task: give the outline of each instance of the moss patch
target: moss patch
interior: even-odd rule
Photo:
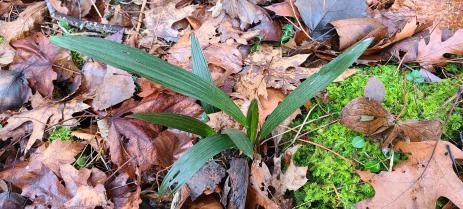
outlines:
[[[374,195],[374,190],[369,184],[363,183],[355,172],[355,169],[364,169],[366,164],[377,163],[382,170],[386,170],[389,164],[390,157],[384,155],[378,146],[364,135],[366,142],[365,147],[359,149],[352,147],[352,138],[361,135],[346,128],[336,121],[342,108],[353,99],[363,95],[364,88],[369,78],[373,75],[384,83],[386,88],[386,98],[382,105],[393,114],[397,115],[401,112],[404,102],[403,89],[404,76],[392,66],[367,67],[343,82],[331,84],[327,89],[329,96],[329,103],[325,105],[319,101],[325,111],[318,107],[311,113],[309,120],[316,119],[326,114],[326,110],[334,115],[318,120],[303,127],[303,132],[312,131],[308,136],[310,140],[323,145],[344,156],[356,162],[359,165],[355,168],[345,161],[330,153],[310,145],[303,145],[294,157],[297,164],[309,166],[310,178],[306,185],[294,193],[297,208],[353,208],[353,204]],[[452,116],[448,117],[448,113],[453,104],[452,97],[457,93],[459,86],[463,84],[462,76],[451,79],[447,79],[437,83],[428,84],[424,83],[415,84],[411,81],[407,81],[407,104],[401,120],[414,119],[441,119],[444,123],[444,139],[451,139],[456,138],[463,127],[463,111],[461,107],[454,108]],[[302,123],[303,117],[293,121],[292,127]],[[285,139],[292,139],[293,134],[286,134]]]

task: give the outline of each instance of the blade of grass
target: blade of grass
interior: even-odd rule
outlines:
[[[217,134],[212,136],[202,139],[185,153],[181,158],[177,160],[169,171],[164,178],[159,189],[159,194],[163,194],[169,187],[175,185],[172,191],[173,194],[180,188],[208,161],[217,154],[225,150],[236,147],[235,145],[230,139],[227,135]]]
[[[85,54],[92,58],[96,59],[112,66],[143,77],[160,84],[172,90],[210,104],[222,110],[238,121],[241,125],[246,126],[246,119],[244,115],[229,97],[225,93],[215,86],[199,77],[165,61],[144,52],[138,49],[104,39],[81,36],[52,36],[50,41],[59,46]]]
[[[205,137],[213,135],[216,133],[214,129],[209,126],[201,121],[195,118],[184,115],[177,114],[173,113],[148,113],[144,114],[133,114],[126,117],[131,118],[142,120],[150,123],[159,124],[171,128],[173,128],[192,133]]]
[[[257,101],[256,99],[253,99],[248,109],[247,114],[247,133],[250,139],[252,144],[253,144],[256,138],[257,134],[258,123],[259,117],[258,118],[259,115]]]
[[[317,73],[311,76],[302,83],[286,97],[268,117],[263,125],[260,133],[259,134],[259,140],[260,140],[268,136],[274,128],[275,128],[291,115],[297,108],[301,107],[304,103],[326,87],[343,72],[354,63],[371,43],[372,43],[373,39],[369,38],[358,43],[321,68]]]
[[[191,46],[192,60],[192,73],[195,74],[200,77],[204,80],[212,84],[214,84],[212,78],[212,77],[208,68],[208,65],[205,57],[199,42],[193,32],[190,37]],[[201,102],[201,103],[206,113],[213,113],[218,111],[218,109],[213,106],[202,101]]]
[[[233,142],[239,150],[240,150],[247,156],[252,159],[253,155],[253,150],[252,145],[250,140],[244,133],[239,130],[235,129],[226,129],[222,131],[222,133],[228,135],[228,136]]]

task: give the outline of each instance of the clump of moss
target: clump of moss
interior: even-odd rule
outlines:
[[[396,66],[380,66],[365,68],[352,77],[338,84],[334,83],[328,86],[329,103],[325,105],[320,101],[322,108],[317,107],[309,116],[310,120],[319,118],[328,112],[333,113],[333,116],[323,118],[303,127],[304,132],[311,131],[309,135],[310,140],[323,145],[351,160],[357,162],[358,166],[354,167],[347,162],[328,152],[310,145],[305,145],[298,150],[294,157],[296,164],[308,166],[310,173],[310,178],[306,185],[294,193],[297,208],[353,208],[353,204],[374,195],[374,190],[369,184],[363,183],[355,172],[356,169],[364,169],[369,162],[377,162],[381,170],[386,170],[389,165],[389,157],[384,155],[379,146],[364,136],[342,126],[337,120],[343,107],[353,99],[364,95],[364,88],[369,78],[373,75],[385,84],[386,90],[386,96],[383,104],[387,110],[396,116],[402,111],[404,102],[404,75],[396,70]],[[457,93],[459,86],[463,84],[462,78],[458,77],[431,84],[415,84],[411,81],[406,80],[407,104],[401,119],[441,119],[444,123],[444,139],[448,139],[457,135],[463,123],[463,110],[459,107],[455,108],[451,116],[447,117],[453,103],[448,100]],[[352,147],[352,139],[357,136],[363,136],[366,140],[365,146],[360,149]],[[301,118],[292,122],[292,127],[303,123]],[[292,140],[293,134],[288,134],[284,137]]]
[[[73,140],[73,136],[71,134],[71,129],[67,127],[59,127],[54,130],[54,131],[50,133],[49,140],[51,142],[58,139],[58,140],[67,141]]]

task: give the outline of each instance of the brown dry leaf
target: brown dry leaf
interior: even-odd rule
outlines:
[[[358,132],[370,135],[380,132],[389,127],[393,125],[394,120],[392,115],[384,109],[384,108],[379,102],[369,99],[365,97],[360,97],[353,100],[343,108],[340,122],[345,126],[357,132]]]
[[[279,3],[275,3],[265,7],[264,8],[274,12],[276,15],[281,16],[291,17],[296,18],[296,16],[295,16],[296,14],[298,18],[300,16],[298,11],[295,7],[296,13],[295,15],[294,13],[289,2],[287,1],[286,1]]]
[[[99,206],[105,208],[112,208],[110,203],[106,198],[105,189],[103,184],[89,185],[90,175],[92,175],[92,170],[85,168],[78,170],[69,164],[65,164],[60,166],[60,172],[66,186],[66,188],[73,197],[63,205],[68,208],[78,207],[81,208],[93,208]],[[102,177],[106,179],[106,176]],[[94,168],[95,169],[99,171],[98,169]]]
[[[154,142],[154,145],[156,148],[157,163],[163,168],[167,168],[169,167],[193,146],[192,142],[192,138],[191,134],[183,132],[174,129],[172,130],[167,130],[160,133],[156,138]]]
[[[129,183],[131,182],[127,173],[121,172],[113,181],[109,182],[108,186],[107,197],[111,199],[114,204],[114,208],[123,209],[128,209],[139,208],[139,205],[143,202],[140,198],[141,189],[138,184]]]
[[[461,11],[463,8],[463,2],[458,0],[445,1],[433,0],[422,0],[418,1],[414,0],[396,0],[389,10],[393,12],[402,14],[405,16],[416,16],[419,23],[420,22],[431,22],[435,21],[441,29],[447,28],[455,30],[463,27],[463,23],[461,20],[462,16]]]
[[[457,30],[451,37],[444,41],[442,41],[442,30],[435,28],[432,32],[429,38],[429,42],[427,44],[423,38],[419,43],[418,48],[418,52],[416,60],[418,62],[423,66],[429,66],[433,64],[437,64],[441,65],[447,63],[449,59],[444,58],[444,54],[452,54],[463,55],[463,30]]]
[[[397,124],[401,130],[403,134],[403,138],[408,142],[416,142],[428,140],[440,140],[442,135],[442,130],[441,121],[437,120],[428,120],[424,121],[412,120],[408,120],[406,121],[399,121]]]
[[[188,187],[189,187],[191,200],[194,201],[203,194],[208,195],[214,192],[218,184],[220,184],[222,180],[226,175],[226,171],[224,167],[214,161],[211,161],[206,164],[197,172],[194,175],[187,183]]]
[[[63,59],[69,56],[67,52],[62,49],[49,42],[47,37],[41,33],[34,33],[33,35],[27,38],[13,42],[12,46],[16,47],[16,55],[13,62],[10,66],[10,70],[21,72],[23,72],[31,87],[39,92],[46,97],[52,97],[53,87],[53,81],[57,79],[57,74],[52,68],[54,63],[58,60]]]
[[[210,126],[216,130],[222,130],[228,128],[233,128],[238,129],[240,128],[240,124],[227,114],[222,111],[214,113],[208,114],[209,121],[205,123]]]
[[[376,20],[372,18],[353,18],[351,19],[347,19],[337,20],[330,23],[334,26],[339,37],[339,49],[343,50],[351,46],[361,40],[367,37],[373,37],[377,40],[381,40],[386,35],[387,29],[386,27]]]
[[[89,13],[92,8],[92,1],[97,1],[95,0],[76,0],[78,1],[70,0],[51,0],[50,2],[53,7],[60,13],[67,15],[76,17],[81,18],[85,16]]]
[[[85,144],[79,142],[69,141],[55,140],[47,146],[45,145],[41,146],[31,157],[34,161],[40,162],[51,170],[58,176],[60,176],[60,166],[73,163],[75,160],[75,156],[80,153],[83,148],[84,148]]]
[[[265,121],[265,120],[273,111],[278,105],[281,102],[286,98],[286,95],[281,91],[274,89],[268,88],[267,91],[267,98],[260,96],[258,101],[259,103],[259,124],[262,125]],[[294,119],[295,117],[301,113],[299,109],[298,108],[291,116],[289,116],[290,120]]]
[[[280,207],[277,204],[268,198],[269,192],[270,192],[269,187],[271,183],[271,179],[272,177],[269,169],[265,163],[261,161],[261,156],[256,156],[253,161],[251,168],[250,175],[251,173],[250,179],[250,183],[248,188],[246,204],[246,208],[255,208],[259,205],[267,209],[275,209]]]
[[[252,1],[246,0],[227,0],[222,3],[222,8],[227,14],[233,18],[236,18],[240,20],[240,28],[245,29],[248,25],[260,22],[270,21],[268,15],[265,10],[258,6]]]
[[[9,22],[0,21],[0,37],[3,37],[3,43],[0,44],[0,66],[6,65],[12,62],[15,54],[15,50],[9,45],[10,41],[18,39],[26,32],[30,30],[40,23],[44,21],[44,14],[47,10],[47,7],[45,6],[45,2],[37,2],[27,7],[22,13],[21,12],[15,21]]]
[[[176,5],[180,0],[176,0],[174,1],[160,1],[158,5],[154,4],[153,5],[150,10],[145,11],[144,23],[147,29],[142,32],[147,39],[153,39],[156,37],[160,37],[170,42],[177,42],[179,33],[178,30],[172,28],[172,25],[176,22],[181,20],[189,16],[196,10],[197,6],[195,5],[189,5],[182,8],[177,8]]]
[[[26,153],[37,140],[41,140],[43,138],[44,132],[48,124],[53,126],[59,124],[63,126],[74,126],[79,122],[71,115],[82,111],[90,107],[81,101],[75,100],[70,101],[66,102],[53,103],[49,104],[45,103],[38,107],[36,107],[32,110],[23,112],[12,116],[7,120],[7,124],[4,128],[0,129],[0,139],[5,140],[10,137],[10,133],[24,124],[28,122],[32,123],[33,130],[28,140],[25,150]]]
[[[223,209],[223,208],[219,200],[213,195],[207,195],[209,196],[204,196],[195,201],[190,204],[188,208],[191,209]]]
[[[278,202],[282,202],[284,198],[283,197],[287,190],[294,191],[302,187],[307,181],[306,175],[309,167],[304,166],[300,167],[295,165],[293,158],[294,154],[301,145],[296,145],[286,151],[285,156],[289,156],[290,160],[289,165],[284,174],[282,173],[281,166],[281,157],[274,157],[274,172],[272,175],[271,185],[274,187],[276,191],[273,195],[273,199]]]
[[[361,171],[359,173],[363,181],[371,183],[375,190],[375,195],[373,198],[359,202],[356,206],[360,209],[369,208],[409,208],[434,209],[438,198],[443,196],[447,198],[460,208],[463,208],[463,183],[459,178],[454,171],[451,156],[457,159],[463,159],[463,152],[451,143],[438,140],[440,141],[434,141],[412,142],[408,144],[404,142],[399,142],[394,148],[402,152],[411,154],[406,161],[401,161],[392,172],[387,172],[383,171],[378,174],[374,174],[369,172]]]
[[[71,197],[71,195],[60,182],[56,175],[49,169],[40,162],[31,163],[27,161],[23,161],[14,165],[13,167],[4,169],[0,173],[0,178],[9,182],[22,190],[21,195],[29,198],[33,203],[28,207],[47,208],[57,209],[63,206],[66,201]]]
[[[180,136],[176,136],[172,140],[181,140],[182,142],[177,141],[170,145],[163,145],[163,150],[157,150],[162,147],[156,144],[157,138],[162,130],[161,126],[133,119],[122,117],[130,113],[170,112],[197,117],[202,113],[202,109],[194,100],[170,91],[159,91],[138,102],[131,100],[124,102],[120,108],[116,110],[110,122],[111,124],[109,131],[108,142],[111,158],[114,163],[119,166],[125,165],[123,169],[133,178],[135,177],[135,168],[139,167],[141,171],[146,170],[152,166],[161,164],[164,165],[159,159],[165,159],[165,163],[177,158],[182,151],[169,149],[184,149],[184,139]],[[158,155],[158,151],[168,155],[173,154],[176,156],[168,156],[161,158]],[[161,138],[162,142],[167,142],[167,139]],[[167,136],[173,136],[175,135],[164,135]]]
[[[3,209],[14,209],[23,208],[23,206],[27,204],[27,199],[19,194],[14,192],[4,192],[0,193],[0,205],[1,205]]]

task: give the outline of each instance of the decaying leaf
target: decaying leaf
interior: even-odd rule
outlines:
[[[300,167],[295,165],[293,158],[294,153],[299,149],[300,145],[297,145],[287,150],[285,154],[290,157],[290,163],[288,167],[284,173],[282,173],[281,162],[281,157],[274,157],[274,172],[272,175],[272,180],[271,182],[276,191],[273,199],[280,202],[285,198],[283,197],[287,190],[294,191],[302,187],[307,181],[306,175],[309,168],[304,166]]]
[[[463,55],[463,30],[457,30],[451,37],[444,41],[442,41],[442,30],[435,28],[432,32],[429,38],[429,42],[427,44],[423,38],[419,43],[418,48],[418,52],[416,60],[418,62],[423,66],[428,66],[433,64],[437,64],[441,65],[447,63],[449,59],[444,58],[444,54],[452,54]]]
[[[309,27],[311,31],[318,31],[314,37],[317,38],[329,29],[328,24],[329,23],[336,20],[354,18],[362,17],[366,16],[367,8],[366,0],[339,1],[337,0],[299,0],[294,3],[297,7],[300,13],[305,24]]]
[[[114,178],[115,179],[108,183],[108,188],[107,195],[111,200],[114,204],[114,208],[121,208],[125,209],[138,208],[142,201],[140,197],[141,189],[139,185],[131,183],[129,182],[133,182],[126,173],[122,173]]]
[[[19,194],[14,192],[4,192],[0,193],[0,205],[2,205],[2,208],[5,209],[15,209],[20,208],[27,204],[27,199]]]
[[[201,168],[187,183],[190,190],[190,196],[193,202],[194,201],[203,194],[208,195],[214,192],[217,186],[225,176],[226,171],[224,167],[214,161],[210,161]]]
[[[36,161],[40,162],[51,170],[57,175],[60,176],[60,169],[61,165],[74,163],[75,157],[83,149],[85,144],[79,142],[69,141],[56,140],[50,143],[48,147],[42,146],[33,154],[32,153],[32,158]]]
[[[340,122],[345,126],[357,132],[358,132],[370,135],[380,132],[393,125],[394,120],[392,115],[384,109],[384,107],[378,102],[374,100],[371,100],[365,97],[360,97],[353,100],[343,108]]]
[[[371,183],[375,190],[375,195],[373,198],[359,202],[356,206],[361,209],[372,208],[409,208],[432,209],[436,208],[436,202],[439,197],[446,197],[458,207],[463,209],[463,183],[454,171],[451,156],[457,159],[463,159],[463,152],[451,143],[439,140],[435,141],[411,142],[412,143],[399,142],[394,148],[404,153],[410,153],[408,160],[400,162],[392,172],[383,171],[378,174],[362,171],[358,171],[363,181]]]
[[[387,28],[379,22],[373,18],[354,18],[350,19],[343,19],[334,21],[330,23],[334,26],[339,37],[339,49],[343,50],[351,46],[361,40],[368,37],[373,37],[377,40],[383,39],[387,32]]]
[[[262,125],[265,121],[265,120],[273,111],[278,105],[281,102],[285,99],[286,95],[282,92],[281,91],[269,88],[268,90],[267,88],[267,99],[262,96],[260,96],[258,101],[259,103],[259,124]],[[291,120],[301,113],[299,109],[298,109],[289,117],[290,119]]]
[[[10,70],[23,73],[29,82],[30,86],[41,94],[46,97],[51,97],[53,90],[53,81],[57,79],[57,74],[52,68],[54,63],[58,60],[68,57],[68,54],[62,49],[49,42],[47,37],[41,33],[34,33],[33,35],[27,38],[13,42],[13,46],[16,47],[16,55],[13,62],[10,66]]]
[[[59,12],[63,14],[76,17],[81,18],[89,14],[90,10],[92,7],[92,1],[93,1],[93,3],[97,2],[97,0],[81,0],[76,1],[64,0],[51,0],[50,2],[53,7]]]
[[[234,209],[241,209],[245,207],[246,202],[247,190],[249,182],[249,169],[247,159],[243,158],[233,158],[230,163],[230,169],[227,171],[229,175],[229,179],[231,187],[231,190],[228,196],[228,204],[227,208]]]
[[[144,35],[152,39],[156,37],[160,37],[170,42],[177,42],[179,33],[178,30],[172,28],[173,24],[178,21],[190,16],[197,7],[196,5],[192,5],[186,6],[182,8],[177,8],[176,5],[179,1],[177,0],[175,1],[168,1],[168,3],[164,2],[158,2],[158,4],[154,4],[152,8],[145,12],[144,25],[145,23],[146,28],[143,32]]]
[[[13,71],[0,70],[0,113],[9,110],[20,107],[21,106],[28,101],[31,95],[31,90],[29,86],[27,81],[22,73]]]
[[[378,102],[382,102],[383,101],[386,94],[385,87],[383,83],[375,78],[376,77],[371,77],[368,81],[366,85],[364,90],[365,94],[365,98],[366,97],[371,100],[374,100]]]
[[[134,119],[122,117],[130,113],[136,114],[140,113],[159,112],[170,112],[188,115],[194,117],[196,117],[202,113],[202,109],[194,100],[170,91],[159,91],[138,102],[134,100],[129,100],[123,103],[121,107],[115,111],[111,121],[109,132],[108,140],[111,159],[116,165],[120,166],[125,165],[123,169],[134,179],[135,173],[135,168],[139,167],[142,172],[154,165],[168,165],[174,160],[178,158],[185,148],[185,139],[181,136],[174,134],[170,134],[162,135],[162,138],[157,139],[162,130],[161,126]],[[158,156],[158,152],[162,155],[175,155],[163,157]],[[168,136],[176,137],[167,139]],[[170,144],[155,144],[158,143],[168,143]],[[174,142],[169,142],[169,140],[174,140]],[[187,137],[191,139],[192,136]]]
[[[71,115],[84,110],[90,107],[81,101],[76,100],[72,100],[67,102],[51,103],[46,103],[29,111],[26,111],[12,116],[7,120],[8,124],[4,128],[0,129],[0,138],[4,140],[8,139],[11,136],[8,134],[18,128],[25,123],[30,122],[32,123],[33,129],[25,149],[25,152],[27,152],[37,140],[42,140],[47,125],[54,125],[59,124],[65,126],[74,126],[78,124],[77,120]]]
[[[241,29],[245,29],[247,25],[255,23],[269,21],[269,17],[265,10],[260,7],[256,5],[254,1],[244,0],[227,0],[222,3],[222,8],[227,14],[233,18],[239,18],[241,23],[240,26]]]

